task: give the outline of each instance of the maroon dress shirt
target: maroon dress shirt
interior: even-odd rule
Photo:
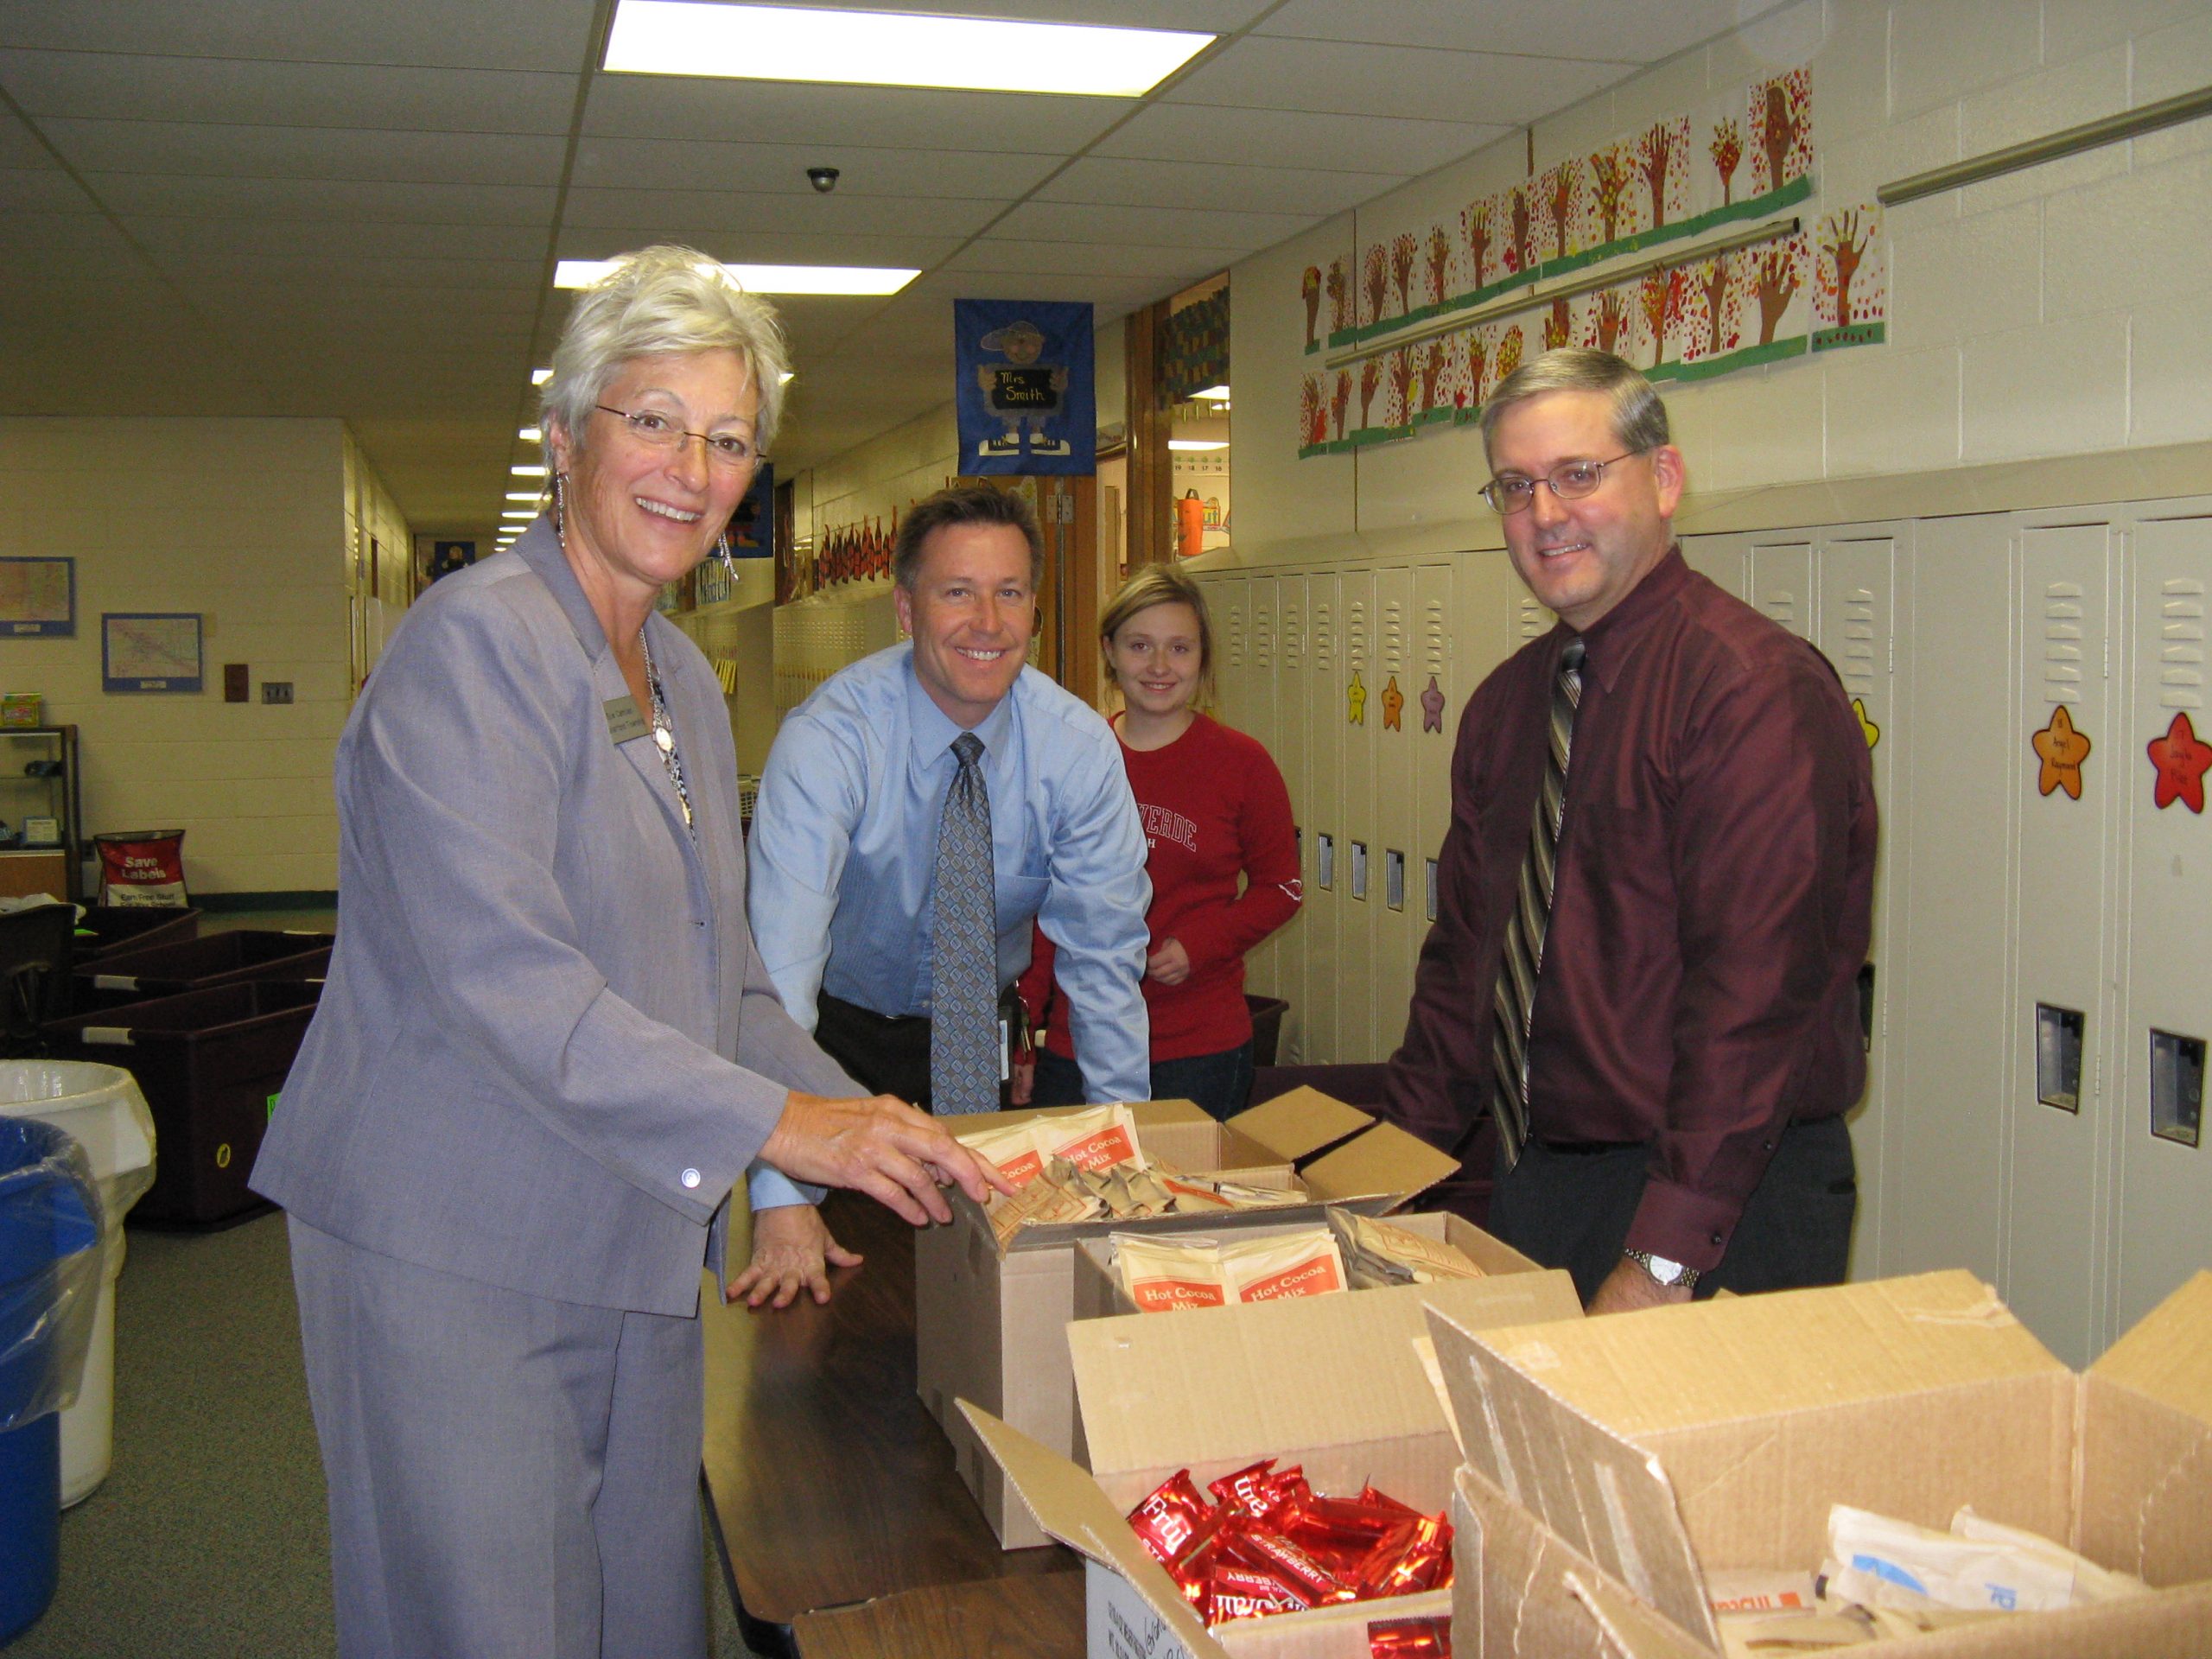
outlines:
[[[1833,670],[1817,651],[1688,568],[1676,549],[1589,632],[1569,769],[1555,893],[1534,1007],[1529,1069],[1530,1135],[1552,1144],[1648,1144],[1649,1180],[1626,1244],[1706,1270],[1716,1266],[1784,1127],[1844,1112],[1866,1081],[1856,982],[1869,945],[1877,819],[1866,741]],[[1570,632],[1563,624],[1510,658],[1479,686],[1461,717],[1452,765],[1452,820],[1441,852],[1438,919],[1422,949],[1405,1041],[1390,1063],[1387,1115],[1435,1145],[1468,1158],[1491,1102],[1492,995],[1545,759],[1550,688]]]

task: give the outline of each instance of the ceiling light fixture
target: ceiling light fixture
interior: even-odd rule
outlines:
[[[550,367],[533,369],[531,375],[531,383],[533,386],[542,385],[552,377],[553,370]]]
[[[1213,441],[1192,439],[1171,439],[1167,446],[1171,451],[1183,453],[1211,452],[1226,449],[1230,447],[1227,441]]]
[[[527,523],[536,518],[539,515],[535,511],[518,509],[504,510],[501,515],[503,520],[515,520]]]
[[[518,477],[544,477],[549,475],[549,468],[542,465],[528,465],[518,464],[511,467],[511,474]]]
[[[538,492],[516,492],[506,493],[505,499],[510,502],[535,503],[541,499]]]
[[[1143,96],[1217,38],[1211,34],[878,11],[696,3],[691,0],[620,0],[602,67],[612,72],[1133,98]]]
[[[920,274],[918,269],[832,266],[725,264],[721,269],[748,293],[792,296],[886,296],[897,293]],[[615,260],[561,260],[557,263],[554,285],[561,289],[582,289],[594,284],[614,267]]]
[[[539,428],[532,426],[520,429],[518,435],[521,441],[530,443],[542,443],[542,433]]]
[[[1190,400],[1226,403],[1231,400],[1230,388],[1226,383],[1189,393]]]

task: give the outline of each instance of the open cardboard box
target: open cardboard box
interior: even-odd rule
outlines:
[[[2201,1656],[2212,1652],[2212,1272],[2197,1274],[2080,1376],[2063,1366],[1971,1274],[1950,1272],[1478,1334],[1440,1306],[1431,1332],[1468,1460],[1457,1478],[1454,1650],[1463,1659],[1709,1658],[1719,1647],[1705,1589],[1707,1568],[1818,1569],[1830,1506],[1838,1501],[1942,1529],[1959,1507],[2042,1534],[2153,1586],[2154,1595],[2061,1612],[2019,1614],[1951,1631],[1843,1649],[1854,1659]]]
[[[1064,1456],[1074,1446],[1075,1401],[1064,1329],[1073,1317],[1074,1246],[1115,1230],[1216,1232],[1300,1219],[1319,1223],[1325,1205],[1339,1203],[1372,1215],[1392,1210],[1458,1168],[1456,1160],[1401,1129],[1310,1089],[1299,1089],[1220,1123],[1185,1100],[1133,1104],[1140,1143],[1146,1154],[1188,1173],[1224,1174],[1244,1183],[1300,1191],[1310,1202],[1249,1212],[1023,1227],[1002,1248],[981,1206],[954,1191],[952,1224],[917,1236],[915,1266],[918,1390],[955,1446],[957,1467],[1007,1549],[1048,1543],[1019,1505],[1007,1506],[999,1471],[954,1406],[969,1400]],[[958,1126],[968,1130],[1086,1109],[978,1115]]]
[[[1544,1271],[1530,1258],[1459,1216],[1448,1213],[1415,1213],[1394,1215],[1390,1224],[1458,1249],[1491,1277]],[[1113,1248],[1109,1238],[1085,1238],[1077,1243],[1074,1261],[1074,1316],[1077,1320],[1134,1314],[1140,1311],[1128,1297],[1113,1260]],[[1294,1224],[1276,1223],[1239,1230],[1239,1240],[1273,1236],[1328,1225],[1310,1217]],[[1373,1287],[1361,1294],[1380,1290],[1417,1296],[1429,1286]],[[1194,1313],[1211,1318],[1226,1310],[1217,1308],[1178,1309],[1178,1315]],[[1202,1226],[1191,1230],[1202,1236],[1208,1230]]]
[[[1074,1323],[1066,1329],[1090,1471],[965,1401],[960,1409],[1028,1516],[1090,1562],[1090,1659],[1262,1654],[1279,1659],[1369,1659],[1369,1622],[1449,1611],[1452,1597],[1446,1590],[1236,1622],[1210,1632],[1128,1525],[1125,1514],[1176,1471],[1188,1467],[1198,1485],[1268,1458],[1300,1465],[1317,1491],[1355,1493],[1366,1482],[1430,1514],[1446,1508],[1459,1455],[1449,1421],[1415,1344],[1426,1334],[1425,1306],[1443,1309],[1457,1331],[1580,1317],[1569,1275],[1541,1270],[1472,1281],[1240,1306],[1173,1316],[1136,1314]]]

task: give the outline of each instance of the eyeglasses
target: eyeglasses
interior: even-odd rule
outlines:
[[[1608,467],[1649,451],[1640,448],[1604,461],[1570,462],[1542,478],[1527,478],[1514,474],[1494,479],[1478,492],[1500,516],[1511,516],[1531,507],[1538,485],[1548,486],[1558,500],[1582,499],[1596,493]]]
[[[683,430],[671,416],[651,410],[626,411],[607,405],[594,405],[597,410],[621,418],[632,437],[647,447],[663,450],[680,450],[687,438],[699,438],[710,461],[728,468],[736,468],[754,461],[756,453],[750,439],[732,434],[710,435]]]

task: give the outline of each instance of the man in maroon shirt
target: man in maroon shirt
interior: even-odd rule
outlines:
[[[1592,1313],[1676,1301],[1722,1287],[1750,1291],[1840,1280],[1856,1200],[1850,1144],[1842,1117],[1866,1080],[1856,981],[1869,944],[1877,819],[1866,741],[1833,671],[1818,652],[1686,566],[1671,532],[1686,474],[1659,398],[1639,372],[1611,353],[1567,349],[1551,352],[1505,380],[1483,413],[1491,486],[1516,571],[1560,624],[1503,664],[1477,690],[1461,717],[1452,765],[1453,817],[1440,855],[1439,918],[1422,950],[1405,1040],[1389,1066],[1389,1115],[1465,1160],[1455,1203],[1471,1208],[1491,1174],[1491,1229],[1545,1263],[1569,1268]],[[1569,730],[1549,912],[1522,896],[1553,739],[1555,696]],[[1499,988],[1515,909],[1527,968],[1517,995]]]

